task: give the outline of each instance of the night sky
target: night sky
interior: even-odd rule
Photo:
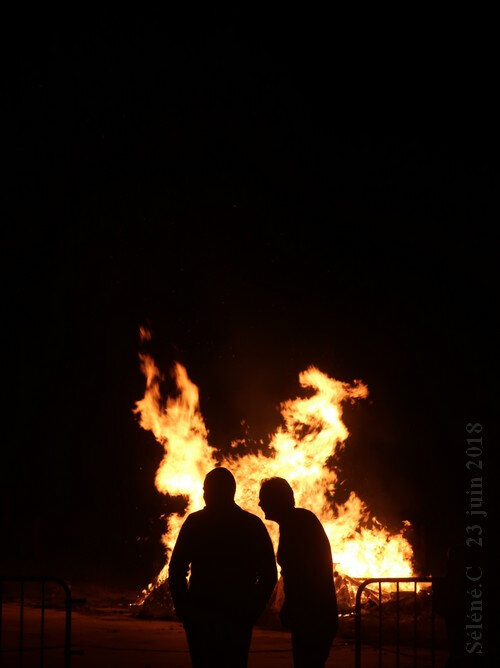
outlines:
[[[213,443],[225,451],[235,438],[263,439],[279,425],[278,403],[299,393],[298,373],[312,363],[343,382],[361,378],[369,386],[370,398],[346,409],[345,421],[352,435],[341,458],[342,478],[339,501],[353,488],[392,529],[408,518],[414,523],[416,553],[423,569],[441,568],[449,537],[463,526],[465,423],[486,420],[493,382],[494,230],[498,220],[498,109],[493,90],[494,58],[488,35],[472,48],[465,33],[452,31],[410,37],[404,30],[391,42],[311,16],[262,21],[238,11],[229,16],[208,9],[198,16],[134,15],[34,16],[12,19],[10,46],[8,208],[1,227],[4,319],[2,486],[2,566],[93,577],[123,576],[142,588],[161,566],[160,517],[170,503],[154,490],[154,474],[162,453],[152,436],[141,430],[131,410],[145,389],[138,362],[140,324],[150,327],[154,338],[147,347],[166,374],[175,360],[182,362],[201,391],[201,406]]]

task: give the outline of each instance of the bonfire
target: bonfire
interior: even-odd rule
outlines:
[[[203,481],[206,474],[217,465],[225,466],[232,471],[237,483],[236,501],[240,506],[264,519],[258,500],[260,484],[264,478],[279,476],[288,480],[294,491],[297,506],[307,508],[314,512],[322,522],[331,544],[337,592],[341,609],[352,609],[357,588],[363,579],[377,577],[413,577],[413,550],[405,535],[410,525],[404,521],[399,532],[391,532],[370,511],[366,504],[353,491],[343,504],[334,501],[338,480],[338,458],[350,434],[343,420],[343,405],[365,399],[368,395],[368,388],[360,379],[349,383],[331,378],[316,367],[310,367],[300,373],[298,379],[302,396],[284,401],[280,407],[282,420],[260,452],[240,439],[232,443],[229,454],[209,442],[209,433],[200,410],[199,389],[190,379],[185,367],[176,362],[172,370],[177,390],[176,395],[162,399],[160,386],[163,376],[151,356],[142,353],[139,358],[146,381],[145,396],[137,402],[134,411],[138,414],[141,428],[152,432],[165,453],[154,478],[156,487],[162,494],[183,497],[186,504],[183,512],[169,514],[165,521],[165,531],[162,538],[165,549],[165,564],[154,580],[142,593],[136,605],[141,605],[156,590],[164,584],[168,576],[168,559],[187,514],[203,508]],[[265,522],[276,549],[278,542],[278,526],[272,522]],[[141,330],[142,339],[150,339],[147,330]]]

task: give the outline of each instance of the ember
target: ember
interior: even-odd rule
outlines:
[[[140,355],[142,370],[146,378],[146,393],[136,405],[135,412],[139,414],[141,427],[152,432],[166,452],[156,474],[156,488],[164,494],[185,496],[187,504],[184,514],[172,514],[168,519],[163,541],[166,549],[167,562],[156,579],[143,594],[142,601],[167,578],[168,570],[168,557],[186,515],[203,507],[202,490],[204,475],[218,463],[233,471],[237,484],[236,502],[244,508],[262,517],[258,502],[259,486],[263,478],[277,476],[287,478],[294,490],[297,505],[311,509],[321,520],[331,543],[337,585],[342,591],[342,598],[353,602],[359,580],[370,577],[408,577],[413,575],[411,546],[404,536],[406,522],[399,533],[391,534],[369,510],[363,501],[352,491],[346,502],[340,505],[332,501],[337,482],[337,474],[326,463],[344,447],[349,433],[342,420],[342,404],[368,397],[368,387],[359,379],[350,384],[329,377],[312,366],[299,374],[300,385],[309,391],[309,396],[291,399],[280,404],[283,423],[270,438],[268,451],[272,455],[251,452],[241,455],[224,455],[208,442],[208,432],[199,408],[199,393],[183,366],[176,362],[173,373],[179,393],[177,397],[168,397],[163,406],[160,391],[161,374],[150,355]],[[275,545],[278,537],[276,523],[267,522],[267,527]],[[146,336],[141,329],[141,339]]]

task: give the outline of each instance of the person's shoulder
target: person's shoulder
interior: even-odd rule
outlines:
[[[294,512],[297,516],[306,518],[307,517],[312,518],[316,518],[316,515],[311,511],[305,508],[295,507]]]
[[[197,524],[204,521],[206,515],[205,508],[200,510],[192,512],[193,513],[188,514],[184,521],[183,525],[186,526],[196,525]]]
[[[321,523],[317,516],[311,511],[307,509],[303,508],[294,508],[294,514],[295,518],[305,523],[316,524],[321,524]]]
[[[245,510],[238,506],[238,511],[242,519],[250,525],[259,526],[265,526],[261,518],[254,514],[250,512]]]

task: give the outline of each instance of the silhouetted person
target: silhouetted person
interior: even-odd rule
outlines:
[[[338,624],[338,614],[333,572],[331,548],[325,532],[318,518],[311,511],[295,507],[294,493],[287,481],[281,478],[272,478],[262,482],[259,499],[266,518],[277,522],[281,528],[277,557],[283,579],[284,589],[284,603],[279,616],[283,625],[291,630],[294,667],[299,668],[310,668],[323,667],[328,657]]]
[[[241,509],[234,501],[236,485],[233,475],[226,468],[215,468],[207,474],[204,483],[205,508],[188,516],[181,529],[169,563],[169,585],[177,615],[184,625],[193,667],[226,667],[237,668],[246,666],[253,625],[264,610],[277,581],[277,570],[272,542],[263,522],[256,516]],[[189,567],[191,572],[188,580]]]

